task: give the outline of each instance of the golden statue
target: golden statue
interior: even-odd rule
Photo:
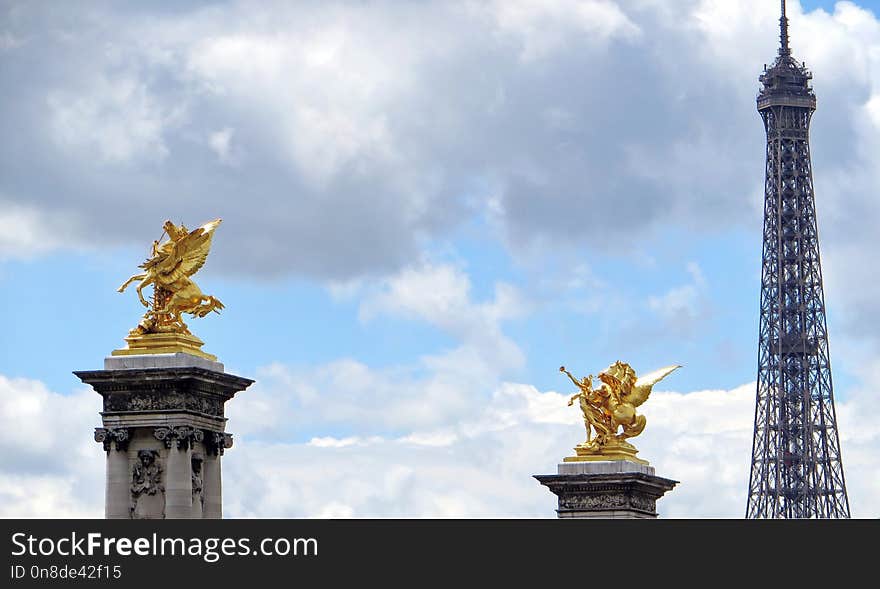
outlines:
[[[221,219],[215,219],[192,231],[169,220],[165,221],[163,235],[168,235],[168,240],[160,244],[161,238],[153,242],[150,258],[140,265],[145,272],[131,277],[117,289],[122,293],[132,282],[140,281],[136,289],[139,300],[148,309],[138,325],[129,332],[127,349],[113,350],[112,355],[151,354],[183,352],[215,360],[216,357],[199,350],[203,342],[193,335],[183,321],[182,314],[186,312],[200,318],[224,308],[223,304],[213,296],[204,295],[191,278],[204,264],[208,255],[214,230],[221,224]],[[144,298],[143,288],[153,284],[154,292],[151,303]]]
[[[594,389],[592,373],[578,381],[563,365],[559,370],[567,375],[580,390],[568,400],[569,407],[577,399],[583,414],[587,434],[585,442],[575,447],[576,457],[566,457],[564,461],[627,460],[643,464],[648,462],[634,456],[639,452],[626,440],[642,433],[646,424],[645,416],[636,414],[636,408],[647,400],[654,385],[681,366],[678,365],[665,367],[638,378],[630,365],[617,361],[597,375],[602,385]]]

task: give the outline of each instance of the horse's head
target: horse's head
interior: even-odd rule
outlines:
[[[635,371],[625,362],[617,361],[598,374],[598,378],[604,383],[613,387],[619,387],[625,390],[629,390],[634,384],[636,380]]]

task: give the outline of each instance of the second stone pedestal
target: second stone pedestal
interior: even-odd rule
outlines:
[[[678,481],[657,477],[653,467],[624,460],[607,461],[564,462],[558,465],[558,472],[554,475],[533,475],[541,484],[547,486],[558,498],[558,518],[652,519],[657,517],[656,501],[675,486]]]

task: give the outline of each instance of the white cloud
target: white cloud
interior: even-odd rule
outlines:
[[[70,222],[57,215],[48,214],[36,208],[19,205],[0,198],[0,260],[11,258],[26,259],[38,256],[65,246],[69,246],[71,241],[76,245],[76,240],[69,239],[70,228],[65,225]]]
[[[465,416],[485,393],[482,389],[486,384],[483,365],[478,366],[479,374],[472,379],[465,366],[431,372],[424,364],[413,367],[394,367],[374,370],[356,360],[344,359],[316,367],[296,368],[274,365],[257,372],[258,383],[248,393],[248,410],[237,417],[234,426],[246,434],[256,433],[268,439],[283,439],[292,431],[326,429],[333,431],[356,424],[357,430],[365,434],[435,427]],[[470,389],[460,386],[468,379],[471,383]],[[235,399],[230,407],[246,404]]]
[[[477,2],[476,10],[490,12],[500,33],[515,35],[522,45],[521,57],[525,62],[548,57],[571,42],[572,37],[579,36],[598,42],[606,42],[612,37],[631,38],[641,34],[639,27],[628,18],[617,3],[607,0],[496,0],[486,5]]]
[[[111,164],[123,163],[142,157],[152,160],[165,158],[169,153],[164,137],[167,128],[180,113],[177,109],[163,104],[135,74],[122,74],[112,77],[93,75],[82,88],[51,92],[47,100],[50,111],[50,124],[55,142],[72,153],[78,159],[90,160],[94,154],[103,162]]]
[[[524,358],[518,346],[502,333],[499,322],[524,315],[529,307],[516,288],[506,283],[496,283],[494,291],[494,299],[484,302],[474,302],[471,297],[472,286],[469,276],[461,269],[452,265],[424,263],[420,266],[406,268],[397,274],[384,280],[378,290],[368,295],[360,307],[359,316],[365,322],[382,315],[421,320],[436,326],[461,340],[466,354],[454,353],[454,359],[470,363],[465,356],[475,351],[477,358],[495,366],[498,372],[516,368],[524,364]],[[449,356],[426,360],[431,364],[448,361]]]
[[[567,395],[550,392],[542,393],[527,384],[502,383],[488,402],[473,405],[469,414],[443,426],[399,436],[324,438],[318,443],[262,443],[257,433],[240,436],[234,459],[227,458],[226,474],[234,479],[235,508],[241,516],[309,517],[321,513],[344,513],[346,517],[554,517],[555,497],[530,477],[555,472],[556,465],[585,435],[577,409],[566,406]],[[729,391],[712,390],[683,393],[656,391],[641,409],[649,421],[644,434],[633,441],[661,476],[678,480],[680,484],[657,504],[663,517],[741,518],[745,512],[756,386],[751,383]],[[880,511],[878,477],[873,476],[880,436],[853,427],[850,415],[859,412],[861,422],[880,412],[876,403],[865,406],[864,398],[837,405],[853,517],[875,517]],[[264,492],[245,482],[269,478],[287,493]],[[234,411],[247,412],[244,403]]]
[[[62,395],[49,391],[40,381],[18,378],[13,379],[0,375],[0,517],[97,517],[103,513],[103,449],[93,441],[93,428],[100,424],[98,413],[101,409],[100,395],[90,390],[82,390],[70,395]]]
[[[531,477],[555,472],[556,465],[585,435],[577,408],[566,407],[566,394],[539,391],[528,385],[503,382],[487,400],[472,404],[468,412],[426,426],[416,416],[404,427],[408,434],[371,433],[377,424],[364,422],[372,407],[386,401],[364,393],[348,401],[358,407],[345,417],[345,427],[354,433],[341,437],[322,435],[296,442],[298,425],[288,422],[286,435],[242,426],[266,416],[250,389],[229,404],[230,429],[236,436],[236,445],[224,457],[224,496],[226,517],[554,517],[555,497]],[[50,392],[39,382],[0,377],[0,493],[3,517],[101,517],[104,451],[91,438],[92,428],[99,423],[99,396],[89,390],[66,396]],[[644,434],[633,441],[660,474],[681,483],[657,504],[662,517],[740,518],[744,514],[754,407],[754,383],[728,391],[655,392],[641,410],[649,421]],[[877,426],[880,408],[873,395],[862,391],[838,406],[844,461],[854,517],[876,517],[880,512],[880,479],[875,475],[880,437]],[[300,408],[302,423],[323,423],[322,404],[333,402],[319,397],[314,404]],[[287,419],[282,401],[268,397],[269,410]]]
[[[387,125],[388,110],[397,98],[397,88],[406,85],[406,57],[384,53],[394,48],[371,42],[373,34],[345,18],[335,21],[319,18],[320,30],[295,34],[291,32],[257,33],[238,32],[210,37],[188,48],[187,67],[192,74],[205,83],[210,93],[257,105],[271,117],[266,122],[276,129],[273,137],[284,146],[302,174],[315,186],[322,186],[348,164],[359,160],[393,162],[396,141]]]
[[[259,432],[272,441],[283,438],[288,430],[307,428],[310,437],[316,428],[346,428],[356,423],[360,434],[373,435],[423,433],[466,418],[475,409],[488,402],[493,391],[505,377],[520,370],[525,362],[523,351],[502,331],[503,322],[526,313],[527,307],[517,290],[507,284],[496,284],[491,300],[475,300],[469,275],[456,265],[425,262],[419,266],[406,268],[395,275],[373,283],[362,281],[339,288],[330,287],[331,296],[360,298],[359,314],[363,322],[376,322],[385,317],[424,322],[452,337],[456,343],[448,348],[423,354],[411,365],[394,364],[374,369],[353,358],[342,358],[318,366],[296,367],[274,364],[261,369],[257,376],[259,383],[248,392],[249,411],[237,426],[246,433]]]
[[[232,138],[234,133],[234,129],[230,127],[225,127],[209,134],[208,141],[209,146],[217,155],[220,162],[226,164],[233,164],[236,160],[233,154],[232,143]]]
[[[367,321],[378,315],[385,314],[424,320],[439,327],[458,334],[474,329],[483,329],[500,321],[522,315],[528,309],[517,289],[509,284],[499,283],[495,285],[495,297],[493,301],[478,304],[471,300],[471,280],[463,270],[453,265],[425,263],[417,267],[410,267],[384,280],[379,292],[363,302],[360,308],[360,319]]]
[[[439,325],[449,325],[467,321],[465,315],[472,314],[473,309],[469,298],[471,286],[468,276],[451,265],[437,266],[427,265],[423,267],[406,269],[386,281],[386,290],[361,305],[360,317],[364,320],[370,320],[373,316],[384,313],[420,318]]]
[[[680,317],[691,318],[695,315],[698,298],[698,293],[696,287],[691,284],[676,287],[668,291],[663,295],[657,297],[653,296],[649,298],[649,305],[651,309],[659,313],[667,319],[672,320]]]
[[[877,394],[877,385],[880,381],[880,363],[875,359],[862,363],[858,374],[859,382],[855,390],[847,391],[845,396],[838,395],[835,406],[840,435],[841,449],[850,506],[854,516],[880,518],[880,507],[877,503],[880,492],[880,470],[877,465],[880,454],[880,422],[877,418],[880,413],[880,398]],[[843,403],[838,400],[845,399]]]
[[[45,40],[16,48],[33,66],[20,84],[21,70],[9,67],[3,125],[23,130],[5,144],[6,174],[18,203],[68,213],[104,225],[103,236],[78,231],[79,241],[128,241],[150,233],[148,207],[174,206],[181,216],[201,218],[202,194],[212,194],[220,216],[241,221],[227,226],[236,243],[217,260],[227,270],[263,274],[290,273],[338,281],[396,271],[416,263],[426,244],[490,209],[510,252],[518,258],[535,249],[544,258],[571,244],[640,255],[645,236],[665,224],[721,232],[760,213],[754,205],[762,183],[761,127],[753,105],[760,65],[775,55],[777,5],[763,1],[521,0],[489,3],[325,3],[294,8],[285,3],[222,3],[209,10],[151,10],[148,18],[132,18],[123,6],[101,6],[90,21],[77,12],[22,5],[23,19],[3,34],[16,39],[51,29]],[[878,186],[876,137],[871,124],[880,42],[877,19],[850,2],[837,3],[833,15],[790,3],[794,52],[814,69],[821,108],[814,123],[816,182],[825,243],[868,239],[846,228],[860,220],[880,220],[880,205],[870,198]],[[202,158],[206,140],[224,164],[246,139],[249,157],[221,182]],[[853,272],[846,272],[840,291],[855,294]]]

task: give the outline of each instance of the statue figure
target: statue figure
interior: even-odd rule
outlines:
[[[161,519],[164,515],[164,486],[161,481],[162,469],[156,459],[158,455],[158,451],[145,449],[138,452],[138,462],[133,466],[131,487],[132,501],[132,519]]]
[[[191,335],[182,318],[183,312],[202,317],[212,311],[217,312],[225,306],[214,297],[204,295],[191,278],[204,264],[208,255],[214,231],[222,220],[216,219],[190,232],[184,225],[176,225],[170,220],[165,221],[163,235],[167,234],[168,240],[161,244],[159,239],[153,242],[150,258],[140,265],[145,272],[131,277],[118,288],[121,293],[134,281],[140,281],[136,289],[139,300],[148,310],[137,327],[130,332],[131,336],[158,333],[174,333]],[[142,290],[149,285],[155,286],[152,305],[145,299]]]
[[[194,455],[191,459],[191,468],[192,472],[191,476],[192,492],[193,517],[198,519],[202,517],[204,505],[202,470],[202,465],[203,461],[201,457]]]
[[[598,391],[592,387],[593,374],[584,377],[580,381],[568,372],[563,365],[559,370],[565,373],[580,390],[580,392],[572,395],[568,402],[568,406],[572,406],[577,398],[583,414],[586,431],[586,440],[582,445],[586,447],[593,447],[597,442],[593,441],[592,431],[596,432],[596,441],[601,436],[606,440],[611,431],[610,415],[606,415],[603,408],[602,396],[606,391],[601,387]]]
[[[567,375],[580,390],[568,400],[569,407],[578,399],[587,432],[586,441],[575,447],[579,456],[600,456],[608,458],[618,458],[641,461],[635,458],[637,450],[625,440],[642,434],[646,424],[646,417],[636,413],[636,408],[647,400],[654,385],[681,366],[676,365],[663,368],[639,378],[629,364],[617,361],[597,375],[601,385],[597,388],[593,387],[593,374],[579,380],[562,366],[558,369]]]

